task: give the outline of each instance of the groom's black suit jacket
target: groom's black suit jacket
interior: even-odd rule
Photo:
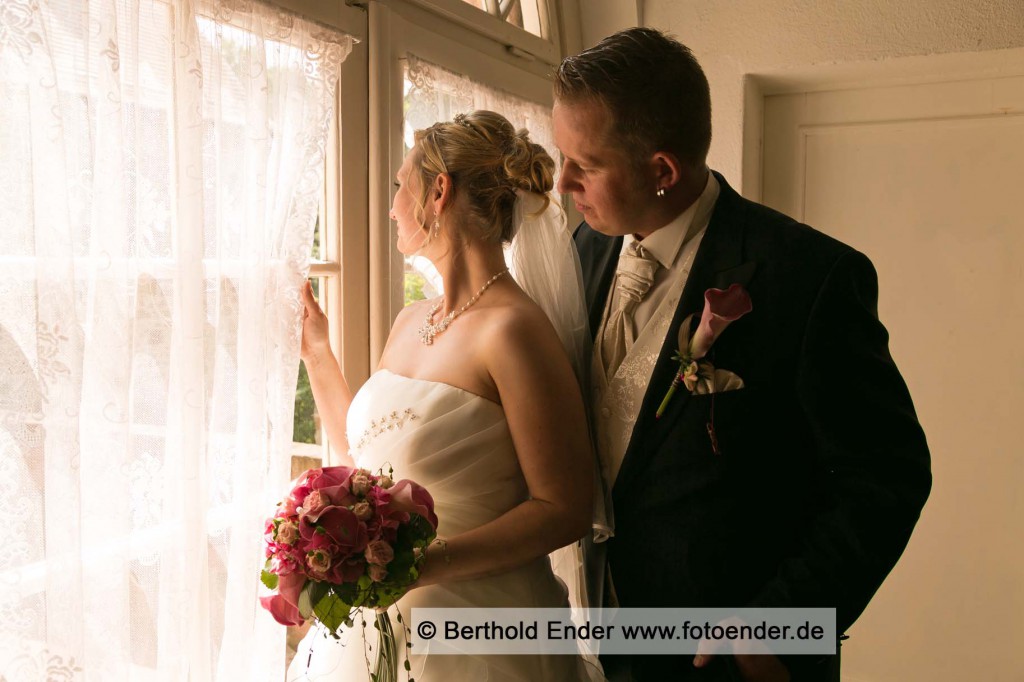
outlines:
[[[843,633],[861,613],[906,546],[931,486],[929,452],[906,386],[887,349],[888,334],[877,317],[877,277],[869,260],[857,251],[782,214],[742,198],[716,173],[722,189],[658,360],[613,490],[615,534],[606,546],[615,588],[622,607],[836,607],[838,633]],[[742,283],[751,295],[753,310],[725,330],[708,356],[716,368],[730,370],[744,379],[745,388],[713,395],[691,395],[680,387],[660,420],[654,414],[674,377],[678,327],[689,313],[700,315],[706,288]],[[583,223],[575,235],[583,270],[592,331],[598,330],[623,240],[599,234]],[[636,680],[732,680],[729,660],[718,658],[711,669],[695,671],[689,657],[635,656],[625,661]],[[784,659],[797,681],[824,679],[831,662],[797,657]],[[712,411],[720,454],[713,453],[707,427]]]

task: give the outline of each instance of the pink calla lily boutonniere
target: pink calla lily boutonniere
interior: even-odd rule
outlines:
[[[660,418],[680,385],[693,394],[710,394],[742,388],[744,384],[741,378],[732,372],[715,368],[705,357],[716,340],[729,325],[752,310],[752,302],[748,293],[740,284],[734,284],[725,290],[712,288],[705,291],[705,305],[697,328],[691,332],[693,315],[688,316],[681,325],[679,331],[679,349],[673,358],[680,362],[679,369],[655,416]],[[715,446],[713,428],[709,423],[709,433]]]

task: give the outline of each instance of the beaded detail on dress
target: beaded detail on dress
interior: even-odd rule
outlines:
[[[415,420],[419,418],[409,407],[402,411],[394,411],[378,419],[372,420],[362,434],[359,441],[355,444],[354,449],[359,451],[375,438],[388,431],[403,428],[406,422]]]

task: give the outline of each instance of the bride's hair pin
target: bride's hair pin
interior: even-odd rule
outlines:
[[[494,112],[482,110],[454,116],[452,121],[437,123],[414,134],[421,191],[419,205],[424,211],[437,176],[443,173],[451,177],[453,185],[465,198],[465,220],[459,220],[454,224],[474,226],[473,238],[492,243],[509,243],[513,235],[513,211],[518,189],[544,196],[554,188],[553,175],[557,165],[543,147],[531,141],[526,130],[517,130],[508,120]]]

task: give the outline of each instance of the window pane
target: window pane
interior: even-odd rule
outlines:
[[[543,0],[519,0],[518,5],[518,9],[520,16],[520,23],[516,23],[532,34],[542,37],[548,37],[543,34],[542,24],[540,18],[542,10],[544,12]]]
[[[432,298],[438,296],[441,292],[441,280],[438,272],[427,258],[420,256],[406,256],[405,261],[404,284],[404,304],[408,305],[414,301]]]
[[[312,247],[311,256],[314,259],[321,259],[321,216],[318,212],[314,229],[314,235]]]
[[[462,0],[467,4],[471,5],[520,28],[540,37],[544,37],[539,13],[545,8],[542,4],[543,0]]]

